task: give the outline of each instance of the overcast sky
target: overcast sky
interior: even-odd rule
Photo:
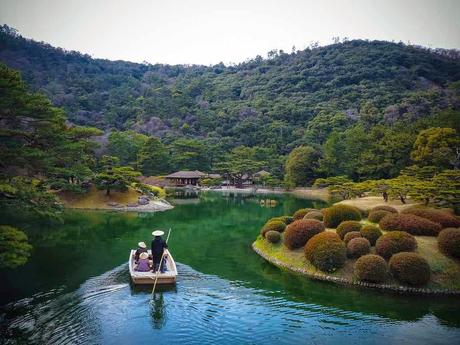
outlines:
[[[99,58],[118,59],[140,62],[179,64],[206,64],[240,62],[258,55],[266,56],[267,52],[273,49],[282,49],[290,52],[293,46],[302,50],[314,40],[323,45],[331,43],[334,36],[353,38],[379,39],[409,42],[431,47],[460,48],[460,0],[276,0],[111,0],[0,0],[0,22],[19,30],[21,35],[70,50],[76,50]]]

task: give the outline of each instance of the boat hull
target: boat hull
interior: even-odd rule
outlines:
[[[135,250],[131,250],[129,260],[129,268],[131,279],[134,284],[141,285],[151,285],[155,284],[155,280],[157,280],[157,285],[176,284],[177,270],[175,262],[169,251],[166,248],[165,253],[167,255],[167,259],[166,263],[167,271],[164,273],[158,273],[158,275],[154,272],[139,272],[135,271],[134,266],[135,268],[134,258]],[[147,253],[151,254],[150,249]]]

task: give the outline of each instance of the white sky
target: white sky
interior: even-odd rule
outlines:
[[[281,49],[290,52],[293,45],[302,50],[313,41],[319,41],[321,45],[330,44],[333,36],[402,41],[431,47],[460,48],[460,0],[230,0],[86,0],[0,0],[0,22],[16,29],[25,37],[47,42],[54,46],[89,54],[94,57],[141,62],[179,64],[206,64],[240,62],[258,55],[266,56],[267,52],[273,49]]]

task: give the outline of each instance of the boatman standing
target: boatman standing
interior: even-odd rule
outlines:
[[[161,236],[164,235],[164,232],[160,230],[156,230],[151,233],[153,234],[154,238],[151,243],[151,249],[153,264],[153,268],[154,272],[156,272],[160,266],[160,262],[164,252],[164,249],[168,247],[166,243]],[[161,273],[164,273],[166,269],[164,262],[163,262],[160,269]]]

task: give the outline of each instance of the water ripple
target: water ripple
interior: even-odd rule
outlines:
[[[0,322],[3,345],[25,342],[32,344],[123,344],[155,341],[156,344],[250,344],[343,343],[344,339],[353,339],[358,343],[373,343],[373,339],[388,342],[404,341],[409,343],[422,342],[428,339],[429,332],[435,332],[442,343],[454,343],[459,335],[458,330],[441,326],[435,317],[429,316],[415,322],[397,322],[373,315],[287,299],[283,293],[245,287],[241,282],[231,282],[212,275],[206,275],[195,271],[188,266],[179,264],[180,275],[176,287],[168,288],[161,287],[152,298],[151,287],[133,287],[130,283],[126,265],[122,265],[99,276],[89,279],[75,291],[65,293],[65,287],[36,294],[30,298],[11,303],[2,309]],[[403,334],[412,333],[414,341],[407,341]]]

